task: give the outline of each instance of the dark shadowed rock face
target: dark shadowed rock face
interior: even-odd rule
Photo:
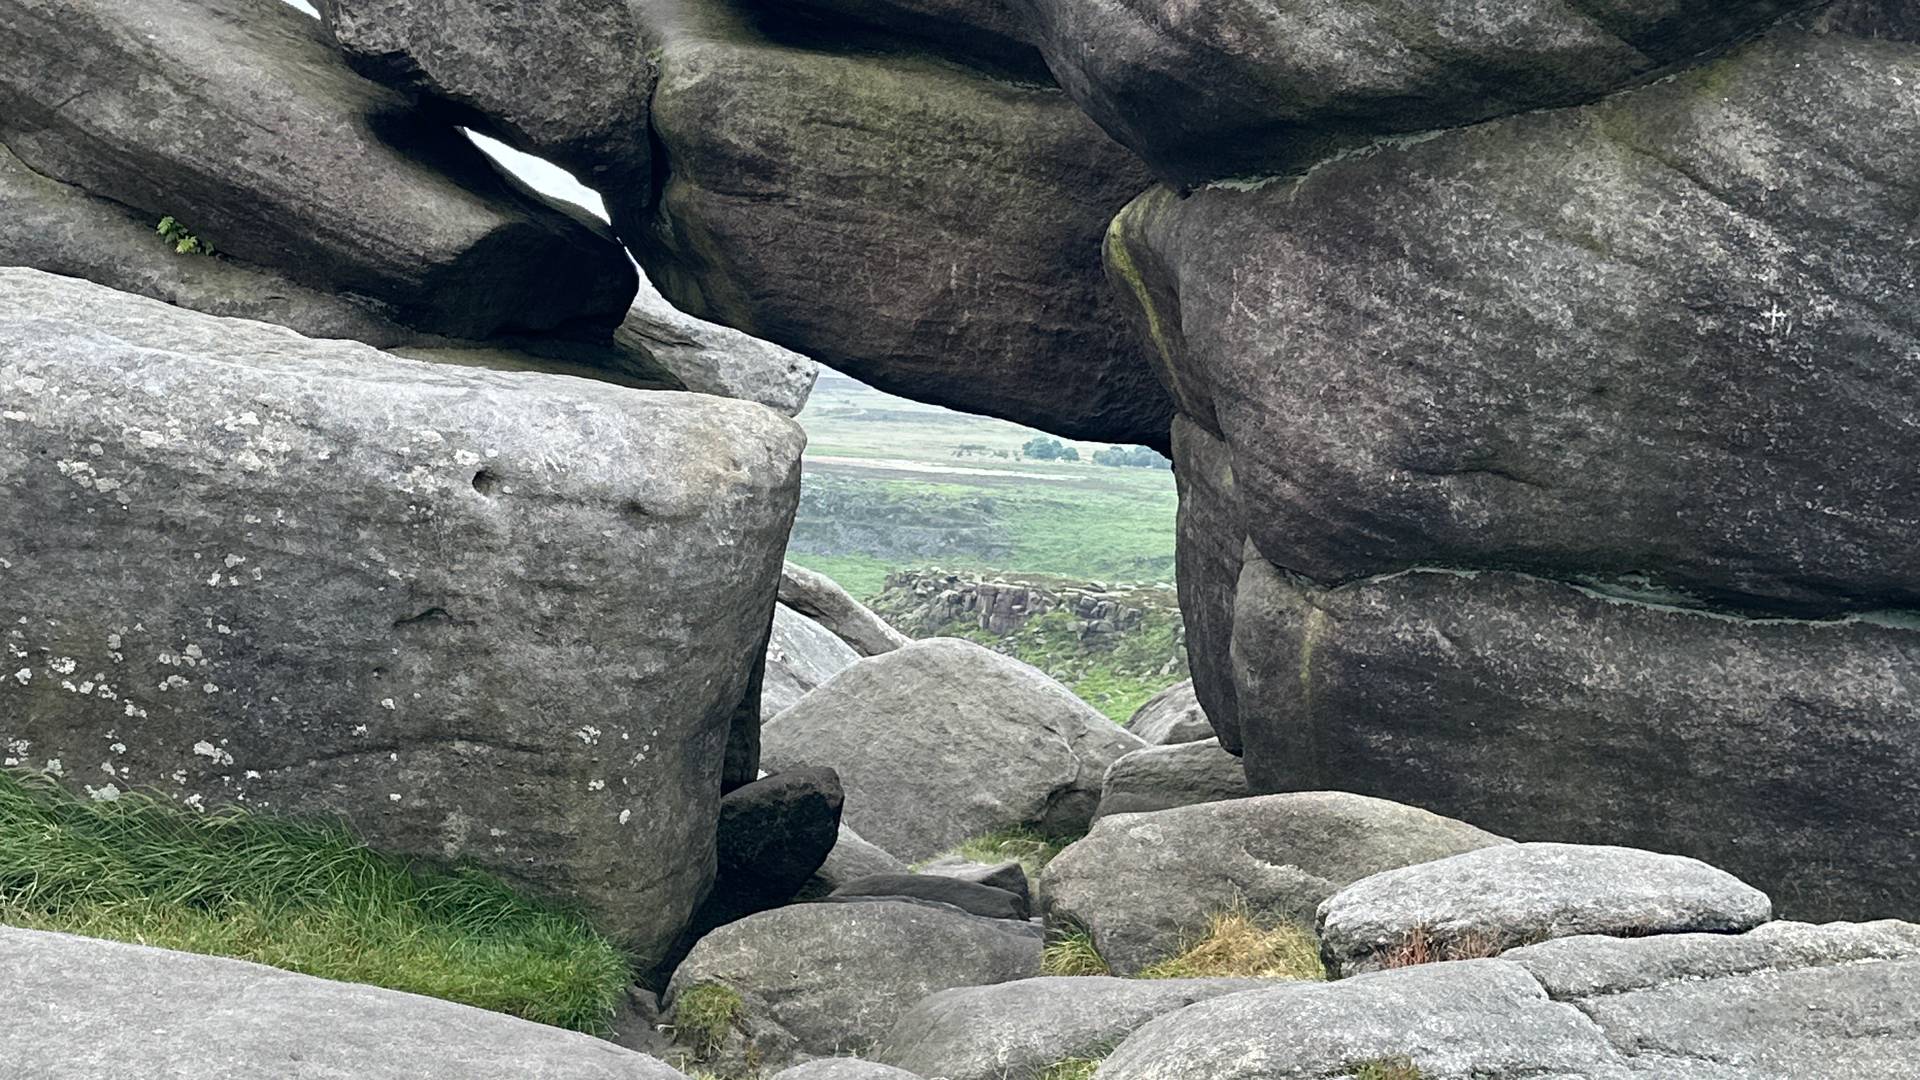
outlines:
[[[313,341],[265,324],[219,319],[36,271],[0,270],[0,463],[0,616],[10,659],[0,689],[0,733],[18,764],[55,771],[96,797],[150,787],[200,807],[226,803],[294,813],[339,813],[380,848],[437,859],[469,858],[540,892],[577,902],[607,930],[645,952],[673,935],[710,883],[724,746],[772,608],[784,540],[797,499],[800,430],[760,406],[686,394],[648,394],[584,380],[471,371],[395,359],[358,343]]]
[[[863,28],[880,32],[984,68],[1042,80],[1050,79],[1046,62],[1033,43],[1032,33],[1005,0],[747,0],[747,6],[765,20],[818,35],[845,35]]]
[[[1148,184],[1146,170],[1051,85],[1010,81],[913,51],[842,51],[775,40],[745,26],[736,6],[703,0],[690,24],[667,29],[652,119],[662,151],[660,201],[647,235],[633,238],[637,256],[665,295],[684,310],[792,348],[892,393],[1029,423],[1065,435],[1165,446],[1170,406],[1103,279],[1098,248],[1111,215]]]
[[[1313,588],[1254,561],[1242,576],[1234,647],[1244,709],[1269,721],[1250,730],[1244,761],[1254,790],[1344,788],[1406,800],[1523,839],[1619,844],[1689,855],[1728,870],[1770,894],[1784,915],[1812,918],[1909,915],[1916,911],[1910,841],[1920,822],[1920,630],[1861,621],[1746,620],[1611,599],[1571,586],[1506,574],[1409,574],[1332,589]]]
[[[624,315],[636,281],[623,251],[603,229],[515,191],[449,123],[419,114],[403,97],[355,75],[335,53],[317,23],[277,0],[162,0],[139,4],[94,0],[56,5],[10,0],[0,4],[0,52],[13,59],[0,74],[0,142],[37,173],[159,218],[169,215],[220,251],[310,287],[365,296],[385,315],[419,330],[474,339],[505,332],[615,326]]]
[[[1920,453],[1910,402],[1920,393],[1920,283],[1908,248],[1912,199],[1902,179],[1920,170],[1920,117],[1910,108],[1920,54],[1912,45],[1784,31],[1683,76],[1584,109],[1536,113],[1324,165],[1303,180],[1250,191],[1210,188],[1182,201],[1161,190],[1132,205],[1115,228],[1116,266],[1176,296],[1153,322],[1185,333],[1169,354],[1185,396],[1209,402],[1232,456],[1232,478],[1256,547],[1273,563],[1328,583],[1421,566],[1507,568],[1646,591],[1662,589],[1750,611],[1799,614],[1920,605],[1920,482],[1909,465]]]
[[[1783,14],[1814,6],[1806,0],[1636,0],[1596,5],[1565,0],[1216,0],[1007,0],[1028,21],[1059,82],[1103,127],[1176,184],[1298,171],[1336,151],[1379,136],[1462,126],[1508,113],[1588,101],[1766,27]]]
[[[1031,914],[1027,895],[994,886],[950,876],[910,873],[894,873],[861,878],[835,889],[832,899],[903,898],[944,904],[981,917],[1025,921]]]
[[[681,1074],[654,1059],[588,1036],[440,1000],[368,986],[329,981],[240,961],[0,926],[0,973],[9,991],[0,997],[0,1022],[8,1032],[6,1073],[24,1079],[76,1075],[141,1077],[150,1080],[254,1080],[266,1077],[353,1077],[362,1080],[474,1080],[478,1077],[536,1076],[551,1080],[682,1080]]]
[[[1189,641],[1188,656],[1195,702],[1227,751],[1240,754],[1243,745],[1230,650],[1234,621],[1234,600],[1248,533],[1233,480],[1231,447],[1183,414],[1172,425],[1179,503],[1176,525],[1176,579],[1183,619]]]
[[[647,46],[627,0],[544,0],[537,4],[504,4],[482,0],[318,0],[324,24],[356,72],[406,93],[452,107],[450,114],[490,131],[516,147],[562,165],[590,188],[644,186],[650,171],[647,104],[653,81]]]

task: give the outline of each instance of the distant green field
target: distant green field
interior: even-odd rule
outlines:
[[[1008,422],[963,414],[890,397],[841,376],[826,375],[800,418],[809,435],[805,491],[789,557],[837,579],[857,596],[871,597],[891,570],[932,566],[1044,574],[1087,580],[1172,581],[1176,498],[1171,471],[1096,465],[1087,459],[1106,444],[1066,441],[1083,457],[1079,463],[1022,459],[1021,448],[1040,433]]]

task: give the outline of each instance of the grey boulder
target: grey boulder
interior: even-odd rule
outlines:
[[[951,54],[959,60],[995,72],[1042,81],[1051,81],[1045,60],[1034,45],[1031,31],[1004,0],[749,0],[760,8],[809,15],[848,29],[878,30],[903,39],[919,42],[936,53]]]
[[[1147,747],[1115,760],[1106,773],[1096,819],[1123,813],[1139,813],[1246,797],[1250,793],[1241,759],[1223,750],[1215,737],[1200,741]]]
[[[1196,742],[1215,737],[1215,732],[1197,698],[1193,682],[1190,678],[1156,694],[1137,709],[1125,724],[1126,728],[1149,744],[1168,744]]]
[[[341,815],[379,848],[431,859],[471,859],[534,891],[574,903],[640,954],[657,950],[677,932],[711,882],[724,744],[749,688],[796,499],[802,435],[792,423],[756,405],[691,395],[646,393],[578,379],[464,370],[397,359],[355,342],[308,340],[278,326],[212,317],[35,270],[0,269],[0,498],[13,510],[0,518],[0,611],[10,662],[0,686],[0,739],[16,745],[8,764],[54,772],[97,799],[151,787],[198,808],[229,804],[302,815]]]
[[[838,778],[831,769],[801,769],[766,777],[731,791],[721,798],[717,838],[716,895],[726,895],[738,913],[774,907],[791,899],[810,881],[837,842],[843,794]]]
[[[889,1066],[852,1058],[822,1058],[780,1071],[770,1080],[921,1080],[919,1076]]]
[[[1272,984],[1249,979],[1135,980],[1106,977],[1044,977],[984,986],[956,988],[933,994],[909,1009],[871,1052],[872,1057],[923,1076],[954,1080],[1037,1080],[1057,1062],[1101,1057],[1141,1025],[1193,1003]]]
[[[864,1052],[897,1021],[900,1015],[929,994],[952,987],[989,984],[1037,975],[1041,941],[1025,927],[930,906],[894,901],[797,905],[758,914],[718,929],[701,940],[673,975],[667,994],[670,1020],[689,992],[730,993],[739,1000],[725,1036],[696,1049],[701,1061],[730,1068],[750,1060],[762,1068],[776,1069],[815,1057]]]
[[[1111,761],[1143,744],[1057,683],[1026,664],[960,639],[933,639],[861,661],[783,713],[763,729],[763,759],[772,771],[812,765],[835,768],[846,788],[846,824],[894,855],[909,860],[931,858],[974,836],[1021,825],[1054,834],[1072,834],[1086,827],[1096,807],[1100,780]]]
[[[1099,249],[1111,216],[1150,182],[1144,168],[1052,86],[986,74],[893,39],[874,49],[850,34],[778,40],[753,28],[744,3],[698,0],[653,13],[663,43],[652,117],[658,146],[658,202],[645,234],[626,237],[651,279],[680,310],[783,345],[891,393],[1039,426],[1063,435],[1165,446],[1171,406],[1102,275]]]
[[[780,602],[830,630],[863,656],[875,656],[909,644],[912,639],[894,628],[878,615],[856,600],[843,588],[826,575],[787,561],[783,566],[779,595]]]
[[[345,1078],[360,1080],[473,1080],[540,1077],[546,1080],[683,1080],[682,1074],[654,1059],[588,1036],[436,999],[362,985],[328,981],[246,962],[0,926],[0,974],[9,989],[0,998],[0,1024],[8,1033],[6,1074],[24,1080],[118,1076],[157,1080],[259,1080],[264,1077]]]
[[[1553,938],[1592,934],[1633,937],[1692,932],[1734,933],[1751,929],[1770,919],[1772,905],[1766,896],[1730,875],[1693,859],[1625,848],[1547,843],[1526,843],[1493,847],[1375,874],[1347,886],[1319,905],[1316,927],[1328,971],[1336,977],[1378,969],[1418,936],[1440,957],[1463,942],[1483,956]]]
[[[1072,845],[1050,863],[1040,879],[1041,907],[1050,928],[1084,930],[1116,974],[1132,974],[1172,955],[1204,933],[1211,917],[1242,906],[1258,918],[1287,920],[1310,927],[1318,904],[1347,884],[1379,872],[1509,842],[1471,826],[1408,806],[1351,794],[1314,792],[1269,796],[1102,818],[1086,838]]]
[[[1413,4],[1396,0],[1222,0],[1198,5],[1169,0],[1007,0],[1027,21],[1061,84],[1103,127],[1171,180],[1189,186],[1212,179],[1293,174],[1337,151],[1392,134],[1459,127],[1504,114],[1589,101],[1764,28],[1804,4],[1783,0],[1658,0],[1595,7],[1572,0],[1459,0]]]
[[[856,879],[877,874],[905,873],[909,870],[907,864],[862,837],[843,822],[838,828],[836,842],[812,880],[808,892],[823,895]]]
[[[928,874],[901,873],[876,875],[857,879],[838,888],[831,895],[832,899],[867,898],[871,897],[915,899],[945,904],[981,917],[1026,921],[1030,916],[1030,902],[1027,894],[960,878]]]
[[[15,59],[0,72],[0,143],[36,173],[160,220],[170,216],[226,256],[291,279],[317,292],[351,294],[384,318],[427,332],[469,339],[516,332],[610,330],[626,313],[637,279],[622,249],[604,229],[514,188],[452,124],[419,112],[402,96],[361,78],[346,66],[315,21],[276,0],[162,0],[134,5],[106,0],[0,2],[0,52]],[[114,284],[132,284],[133,275],[115,272]]]
[[[829,630],[780,603],[775,610],[771,633],[766,652],[766,671],[762,689],[761,716],[763,721],[769,720],[860,660],[860,655]]]
[[[614,338],[635,347],[677,377],[691,391],[758,402],[789,417],[797,416],[807,403],[820,367],[805,356],[733,329],[688,316],[669,304],[648,281],[642,281],[637,299]]]
[[[950,856],[918,866],[916,872],[927,875],[955,878],[1006,890],[1030,901],[1031,883],[1022,864],[1016,860],[994,864],[977,863],[955,856]]]

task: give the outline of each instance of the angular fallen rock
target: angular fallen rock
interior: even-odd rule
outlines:
[[[1241,907],[1257,919],[1311,925],[1317,904],[1347,884],[1384,870],[1511,842],[1466,824],[1388,801],[1341,793],[1317,792],[1275,795],[1103,818],[1086,838],[1070,846],[1049,864],[1040,881],[1041,908],[1050,929],[1086,931],[1115,974],[1132,974],[1173,955],[1205,933],[1210,917]]]
[[[777,604],[766,653],[766,670],[763,682],[760,713],[762,721],[768,721],[860,660],[860,655],[829,630],[783,604]]]
[[[909,644],[912,640],[854,598],[836,582],[825,575],[789,561],[784,564],[779,594],[779,601],[827,628],[864,656],[875,656]]]
[[[910,1009],[871,1052],[872,1058],[941,1080],[1036,1080],[1058,1062],[1101,1057],[1144,1023],[1195,1003],[1232,993],[1272,986],[1271,982],[1252,979],[1135,980],[1108,977],[1044,977],[986,986],[957,988],[933,994]]]
[[[1152,746],[1133,752],[1115,761],[1105,775],[1096,819],[1116,814],[1151,812],[1176,807],[1243,798],[1251,794],[1241,759],[1223,750],[1217,738],[1210,737],[1200,741]]]
[[[996,983],[1038,975],[1041,936],[1028,925],[976,917],[947,909],[896,901],[871,902],[802,904],[762,913],[720,928],[701,940],[673,975],[667,994],[670,1019],[682,1024],[682,1037],[703,1063],[729,1067],[752,1061],[758,1068],[775,1069],[812,1058],[864,1052],[897,1021],[900,1015],[931,993],[953,987]],[[688,1001],[704,997],[703,1012],[714,1016],[713,999],[723,1002],[721,1030],[694,1032],[686,1026]]]
[[[805,407],[819,373],[819,366],[806,356],[725,326],[697,319],[674,308],[649,282],[642,280],[634,305],[615,334],[615,340],[636,346],[680,379],[691,391],[755,401],[792,418]]]
[[[946,904],[971,914],[989,918],[1026,921],[1031,915],[1027,894],[960,878],[932,874],[901,873],[875,875],[854,880],[836,889],[830,899],[882,898],[908,898]]]
[[[1215,737],[1214,730],[1197,700],[1192,679],[1183,681],[1156,694],[1136,710],[1124,726],[1148,743],[1157,745],[1196,742]]]
[[[1634,937],[1695,932],[1735,933],[1752,929],[1772,917],[1769,898],[1732,875],[1694,859],[1618,847],[1527,842],[1484,849],[1373,875],[1348,885],[1319,906],[1316,927],[1326,968],[1335,978],[1405,962],[1403,951],[1416,942],[1441,959],[1464,943],[1480,957],[1554,938],[1593,934]]]
[[[960,639],[933,639],[860,661],[777,718],[763,729],[763,758],[769,770],[825,765],[838,771],[847,794],[844,821],[863,836],[903,859],[926,859],[993,830],[1022,826],[1069,835],[1086,826],[1097,804],[1099,780],[1112,760],[1144,745],[1049,677],[1026,664]]]
[[[0,975],[8,989],[0,998],[0,1024],[7,1032],[5,1073],[22,1079],[123,1076],[154,1080],[260,1080],[267,1077],[350,1077],[359,1080],[506,1080],[537,1076],[547,1080],[684,1080],[682,1074],[655,1059],[589,1036],[437,999],[302,975],[241,961],[0,926]]]
[[[378,848],[433,859],[469,858],[523,886],[579,905],[604,929],[644,954],[669,941],[711,882],[723,752],[767,624],[797,492],[801,432],[759,406],[689,394],[648,393],[558,376],[485,372],[400,360],[358,343],[308,340],[280,327],[202,315],[76,280],[14,268],[0,272],[0,540],[0,620],[10,659],[0,686],[0,734],[15,765],[52,772],[98,799],[150,788],[200,808],[232,803],[263,811],[341,816]]]

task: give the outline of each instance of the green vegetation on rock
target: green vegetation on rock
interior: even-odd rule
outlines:
[[[1057,1062],[1045,1069],[1037,1080],[1092,1080],[1096,1073],[1101,1060],[1088,1058],[1077,1058]]]
[[[1021,629],[1005,637],[974,627],[953,631],[954,635],[974,640],[1015,657],[1059,679],[1078,696],[1117,722],[1124,722],[1150,697],[1186,677],[1181,620],[1177,612],[1148,612],[1138,628],[1111,637],[1110,648],[1090,648],[1071,612],[1057,609],[1031,619]]]
[[[213,246],[192,233],[172,216],[165,216],[158,222],[155,231],[180,254],[196,254],[212,256],[215,252]]]
[[[1043,974],[1053,976],[1108,976],[1113,974],[1111,967],[1098,950],[1089,933],[1083,930],[1073,930],[1055,937],[1043,947],[1041,966]]]
[[[713,1054],[722,1049],[744,1007],[744,999],[736,990],[719,984],[705,983],[690,988],[677,996],[673,1006],[675,1038],[701,1056]]]
[[[1355,1080],[1424,1080],[1424,1073],[1408,1059],[1380,1059],[1358,1063],[1352,1067],[1351,1077]]]
[[[969,861],[991,865],[1009,861],[1018,861],[1029,878],[1038,878],[1046,865],[1072,842],[1072,838],[1046,837],[1033,830],[1025,828],[1009,828],[966,840],[951,853]]]
[[[1177,955],[1143,969],[1138,977],[1151,979],[1226,978],[1272,978],[1302,980],[1325,980],[1326,974],[1314,934],[1287,921],[1269,925],[1242,909],[1233,909],[1211,917],[1206,932]]]
[[[297,972],[432,996],[576,1030],[604,1033],[631,978],[628,961],[616,947],[577,917],[531,902],[491,876],[470,868],[433,869],[373,851],[340,826],[282,820],[233,810],[201,814],[158,799],[127,793],[105,802],[78,799],[39,775],[0,771],[0,923],[248,960]]]

